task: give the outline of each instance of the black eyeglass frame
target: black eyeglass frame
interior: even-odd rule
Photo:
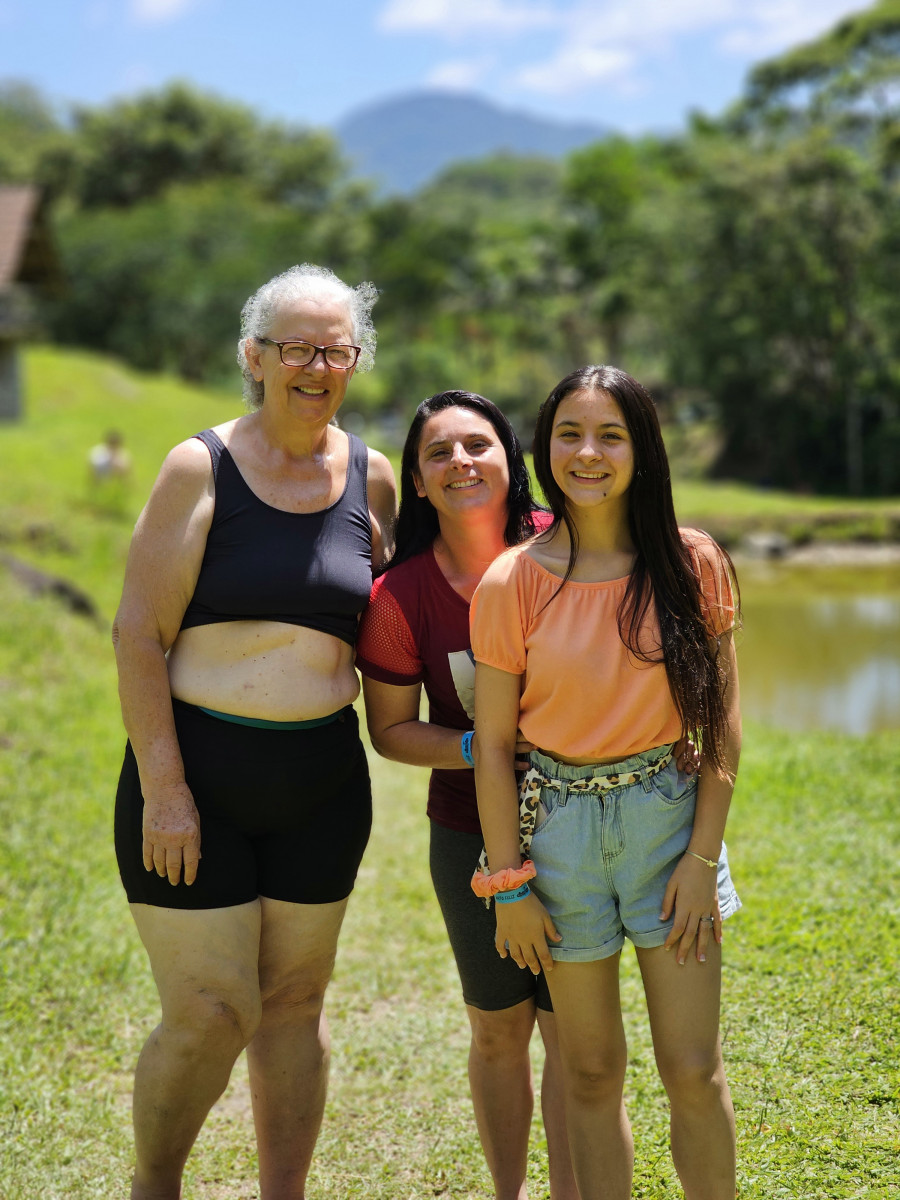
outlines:
[[[284,341],[278,341],[264,337],[256,336],[255,340],[259,343],[273,345],[278,347],[281,360],[283,365],[298,368],[310,365],[315,362],[316,357],[321,353],[327,366],[334,370],[349,370],[356,366],[362,348],[353,344],[343,343],[335,343],[325,346],[321,346],[298,339],[291,339]],[[314,352],[307,362],[301,364],[284,362],[284,346],[298,346],[300,345],[310,346]],[[335,365],[328,360],[327,351],[338,347],[355,351],[355,359],[346,366]]]

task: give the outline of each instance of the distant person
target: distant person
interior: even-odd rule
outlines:
[[[131,1200],[177,1200],[186,1159],[209,1110],[225,1088],[237,1056],[247,1047],[263,1200],[301,1200],[323,1112],[330,1050],[323,1005],[346,905],[371,828],[369,772],[352,705],[360,690],[353,664],[358,618],[368,600],[373,576],[391,550],[397,499],[388,460],[333,424],[355,370],[370,367],[376,345],[370,310],[377,294],[369,283],[352,289],[326,269],[303,264],[269,281],[245,303],[237,355],[251,412],[183,442],[170,452],[135,531],[114,631],[124,721],[129,737],[116,803],[116,847],[123,884],[159,990],[163,1018],[144,1046],[136,1071],[133,1110],[137,1160]]]
[[[124,505],[131,481],[132,465],[131,457],[124,445],[123,434],[117,430],[110,430],[101,442],[91,448],[88,454],[88,481],[91,499],[102,508],[119,509]]]
[[[657,1064],[670,1101],[672,1153],[686,1198],[734,1200],[736,1130],[719,1038],[721,959],[719,921],[740,907],[730,876],[723,838],[739,758],[740,716],[733,635],[738,603],[731,561],[708,535],[676,526],[666,454],[652,401],[641,385],[616,368],[592,366],[573,372],[558,384],[540,410],[534,440],[535,473],[554,515],[550,528],[489,565],[472,601],[472,648],[476,662],[475,713],[477,795],[489,867],[471,881],[478,894],[495,899],[497,952],[533,972],[546,971],[560,1048],[569,1141],[581,1200],[627,1200],[631,1195],[634,1144],[622,1101],[627,1054],[619,997],[619,958],[626,937],[634,943],[643,981]],[[672,744],[690,732],[701,734],[702,753],[698,777],[679,771]],[[518,737],[537,745],[519,789],[514,771]],[[534,824],[526,858],[522,856],[522,814]]]
[[[483,842],[475,795],[472,750],[474,667],[469,642],[469,602],[486,566],[508,546],[530,536],[550,520],[532,501],[528,472],[517,437],[508,420],[490,400],[466,391],[444,391],[420,403],[408,433],[401,459],[401,500],[395,556],[377,581],[360,628],[357,665],[362,674],[368,726],[374,747],[388,759],[432,768],[428,796],[431,873],[460,976],[470,1026],[469,1079],[479,1133],[498,1199],[524,1197],[533,1100],[529,1046],[536,1019],[546,1048],[541,1094],[553,1200],[577,1200],[565,1128],[558,1051],[552,1010],[543,973],[522,972],[495,955],[493,917],[470,891],[470,879]],[[419,719],[420,694],[423,686],[429,703],[429,720]]]
[[[104,440],[89,451],[88,460],[92,482],[99,484],[107,480],[128,478],[131,470],[131,458],[124,446],[123,434],[116,430],[111,430],[105,436]]]

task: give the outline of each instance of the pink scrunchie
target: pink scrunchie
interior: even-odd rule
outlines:
[[[522,884],[536,877],[537,872],[532,860],[526,859],[518,869],[508,868],[492,874],[485,874],[477,870],[471,879],[471,887],[476,896],[487,899],[495,895],[499,892],[517,889]]]

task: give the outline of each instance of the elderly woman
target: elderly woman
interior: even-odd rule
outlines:
[[[353,664],[358,617],[368,598],[373,571],[389,554],[397,498],[388,460],[333,424],[355,369],[370,367],[376,342],[370,315],[376,292],[369,283],[352,290],[328,270],[304,264],[266,283],[244,306],[238,355],[252,412],[194,437],[171,450],[136,527],[114,630],[124,722],[129,736],[116,805],[116,845],[121,875],[160,995],[163,1017],[139,1056],[134,1093],[136,1160],[131,1200],[177,1200],[184,1163],[207,1114],[224,1089],[238,1054],[247,1047],[263,1200],[300,1200],[323,1112],[329,1051],[322,1000],[332,971],[339,929],[370,830],[371,802],[367,767],[353,708],[360,687]]]

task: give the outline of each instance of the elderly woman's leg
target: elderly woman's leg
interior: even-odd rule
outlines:
[[[130,906],[149,957],[162,1004],[162,1019],[143,1048],[136,1071],[133,1107],[137,1164],[131,1190],[132,1200],[179,1200],[182,1169],[205,1117],[226,1086],[236,1058],[255,1033],[260,1015],[258,972],[260,905],[256,902],[224,908],[193,910],[158,908],[138,903]]]
[[[258,965],[263,1016],[248,1049],[253,1108],[258,1144],[262,1200],[303,1200],[305,1184],[324,1109],[330,1045],[322,1001],[334,966],[337,940],[348,901],[318,904],[294,904],[261,897],[262,927]]]

